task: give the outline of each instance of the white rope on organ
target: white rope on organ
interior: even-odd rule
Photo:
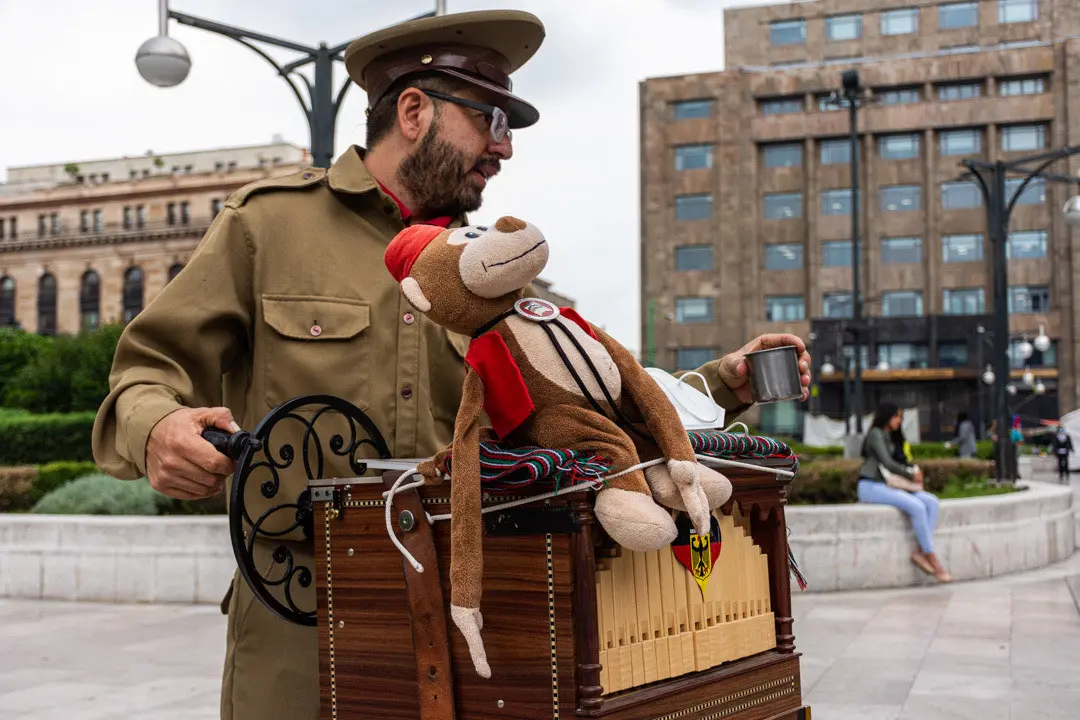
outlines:
[[[596,490],[601,489],[606,481],[634,471],[654,466],[666,462],[666,458],[659,458],[643,462],[599,479],[581,482],[561,489],[482,508],[481,513],[484,514],[553,498],[568,493],[592,489]],[[392,507],[393,499],[396,494],[421,487],[426,484],[423,479],[403,484],[406,478],[420,474],[416,466],[402,473],[389,490],[384,492],[386,529],[390,539],[414,569],[419,573],[423,573],[423,567],[397,538],[392,526]],[[776,468],[765,468],[752,464],[700,455],[694,456],[703,463],[770,472],[779,476],[794,477],[794,473]],[[425,512],[425,517],[430,524],[451,519],[451,513],[432,515]]]

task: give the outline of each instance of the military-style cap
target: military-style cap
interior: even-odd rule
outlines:
[[[498,95],[504,100],[510,127],[516,129],[535,124],[540,114],[532,105],[513,94],[510,75],[532,57],[546,36],[543,24],[536,16],[524,11],[498,10],[449,14],[411,21],[371,33],[352,42],[343,54],[350,79],[367,92],[369,110],[381,98],[395,81],[407,75],[420,72],[437,71],[460,79]]]

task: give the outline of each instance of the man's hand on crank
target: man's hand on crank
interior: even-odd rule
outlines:
[[[152,488],[173,499],[196,500],[212,497],[223,491],[225,478],[235,470],[235,461],[221,453],[209,442],[200,436],[206,427],[216,427],[229,433],[241,430],[226,407],[210,408],[186,408],[174,411],[158,422],[150,433],[146,448],[147,475]]]
[[[804,387],[801,400],[805,401],[809,395],[811,357],[803,341],[795,335],[787,334],[765,334],[749,342],[739,350],[728,354],[721,358],[719,368],[720,377],[742,402],[748,403],[752,402],[747,364],[745,360],[746,353],[785,346],[795,346],[799,354],[799,364],[801,375],[801,382]]]

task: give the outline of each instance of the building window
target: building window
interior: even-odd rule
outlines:
[[[713,298],[707,297],[680,297],[675,300],[676,310],[676,322],[688,324],[713,322]]]
[[[688,246],[680,246],[675,248],[675,263],[677,271],[709,271],[713,269],[713,247],[709,245],[690,245]]]
[[[61,227],[59,215],[58,213],[51,213],[50,218],[50,225],[51,223],[50,231],[52,235],[59,235],[61,231]]]
[[[136,209],[136,222],[138,228],[143,228],[145,224],[145,205],[139,205]]]
[[[882,256],[881,260],[883,264],[916,264],[922,262],[922,240],[918,237],[894,237],[892,238],[883,238],[881,243],[882,247]]]
[[[825,35],[827,41],[840,41],[855,40],[861,38],[862,22],[862,16],[858,14],[851,14],[847,15],[842,15],[826,17],[825,22]]]
[[[703,144],[701,145],[690,145],[680,146],[675,148],[675,167],[676,171],[690,170],[695,169],[709,169],[712,165],[712,145]]]
[[[921,187],[917,185],[895,185],[880,188],[880,206],[882,211],[893,212],[915,211],[921,208]]]
[[[850,268],[852,264],[852,244],[850,240],[840,240],[838,241],[826,241],[821,243],[822,251],[822,267],[846,267]]]
[[[102,209],[95,209],[93,212],[93,228],[95,233],[100,233],[102,230]]]
[[[953,83],[938,85],[937,89],[938,99],[942,101],[951,101],[977,98],[982,96],[982,82],[965,82],[963,83]]]
[[[1045,126],[1039,125],[1016,125],[1002,128],[1001,133],[1002,144],[1001,149],[1006,152],[1027,151],[1042,149],[1045,145]]]
[[[820,165],[848,164],[851,162],[851,143],[849,139],[828,139],[819,142],[820,154]]]
[[[954,288],[943,290],[943,314],[950,315],[977,315],[985,313],[985,294],[983,288]]]
[[[125,206],[123,209],[123,229],[130,229],[132,225],[132,208],[129,206]]]
[[[1008,312],[1019,314],[1043,313],[1051,311],[1049,286],[1010,286],[1008,297]]]
[[[176,207],[175,203],[167,203],[167,225],[174,225],[176,222]]]
[[[983,234],[957,234],[955,235],[946,235],[942,237],[942,263],[948,263],[983,261]]]
[[[1033,178],[1027,185],[1016,200],[1015,205],[1036,205],[1045,203],[1045,180],[1041,178]],[[1008,178],[1005,183],[1006,195],[1007,198],[1012,198],[1015,193],[1023,182],[1023,178]]]
[[[215,217],[221,210],[222,206],[222,202],[219,198],[214,198],[211,202],[211,217]]]
[[[921,291],[892,291],[882,293],[882,317],[917,317],[923,315],[923,296]]]
[[[38,322],[37,333],[43,335],[56,335],[57,289],[55,276],[50,273],[45,273],[39,278],[37,303],[38,311]]]
[[[181,224],[186,225],[190,223],[189,203],[186,201],[181,201],[180,204],[180,220]]]
[[[47,230],[47,216],[44,214],[39,214],[38,219],[38,236],[43,238],[46,234]]]
[[[85,233],[89,231],[89,212],[86,210],[82,210],[80,213],[80,232]]]
[[[875,93],[880,105],[896,105],[917,103],[921,101],[921,90],[917,87],[898,87],[894,88],[884,88]]]
[[[803,268],[803,245],[795,243],[786,244],[765,244],[765,270],[794,270]]]
[[[713,209],[713,199],[711,194],[695,194],[693,195],[683,195],[675,197],[675,218],[679,221],[692,221],[705,220],[712,217]]]
[[[802,195],[798,193],[783,193],[781,194],[765,194],[764,199],[764,211],[765,219],[781,220],[802,217]]]
[[[803,112],[804,106],[803,99],[800,95],[799,97],[789,97],[762,99],[760,102],[760,110],[763,115],[767,115],[790,114]]]
[[[841,105],[834,100],[831,94],[821,94],[816,96],[816,100],[819,111],[826,112],[837,111],[841,109]]]
[[[676,121],[694,119],[710,118],[712,115],[712,106],[713,104],[711,100],[691,100],[689,101],[682,101],[673,103],[673,116]]]
[[[1010,233],[1006,247],[1006,259],[1045,259],[1047,255],[1047,232],[1043,230],[1034,230],[1030,231],[1019,231]]]
[[[171,282],[181,271],[184,267],[184,264],[180,263],[175,263],[170,266],[168,273],[168,278],[167,282]]]
[[[770,23],[769,30],[770,44],[776,46],[794,45],[805,44],[806,38],[806,24],[804,19],[797,20],[775,21]]]
[[[10,230],[10,239],[16,239],[18,234],[17,225],[17,217],[11,217],[9,222]]]
[[[851,213],[852,209],[852,192],[850,188],[838,189],[822,190],[822,196],[821,211],[823,215],[847,215]]]
[[[853,306],[851,293],[845,292],[840,292],[836,293],[823,293],[822,304],[823,317],[828,318],[849,318],[853,317]]]
[[[143,274],[139,267],[131,267],[125,272],[122,295],[122,317],[125,324],[129,323],[142,310],[144,297]]]
[[[1000,23],[1008,23],[1027,22],[1034,21],[1038,16],[1038,0],[998,0],[998,19]]]
[[[790,321],[796,321],[805,319],[805,311],[804,298],[800,296],[766,296],[765,303],[766,320],[771,322]]]
[[[939,5],[938,9],[939,29],[943,30],[970,27],[976,27],[978,23],[978,2],[960,2]]]
[[[1036,77],[1016,78],[1001,78],[998,83],[999,94],[1002,96],[1012,96],[1038,94],[1044,93],[1046,86],[1045,76],[1034,76]]]
[[[877,346],[878,359],[887,363],[891,369],[919,369],[929,367],[929,349],[927,345],[908,343],[884,343]]]
[[[803,147],[802,143],[782,143],[763,146],[763,162],[765,168],[785,168],[802,166]]]
[[[958,368],[967,366],[968,360],[968,347],[966,343],[958,342],[943,342],[938,345],[938,360],[937,365],[940,367]]]
[[[676,349],[676,370],[694,370],[717,358],[717,353],[713,348],[707,347],[686,347]]]
[[[82,274],[79,299],[81,321],[80,326],[83,332],[90,332],[96,330],[100,324],[100,282],[98,274],[92,270],[88,270]]]
[[[981,153],[981,131],[973,129],[942,130],[939,135],[940,156],[974,155]]]
[[[890,10],[881,13],[881,35],[894,35],[911,34],[917,32],[918,24],[918,8],[906,8],[904,9]]]
[[[15,280],[9,276],[4,276],[0,278],[0,327],[7,327],[14,326],[15,322]]]
[[[878,140],[879,154],[882,159],[891,160],[918,159],[920,150],[920,136],[914,132],[910,134],[904,134],[881,136]]]
[[[974,183],[966,181],[942,182],[941,187],[941,195],[942,207],[946,209],[963,209],[980,207],[982,203],[982,196],[980,190]]]

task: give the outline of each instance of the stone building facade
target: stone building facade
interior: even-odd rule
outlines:
[[[951,416],[983,404],[980,359],[991,357],[987,338],[993,293],[985,207],[975,185],[961,180],[960,159],[1008,160],[1080,142],[1080,4],[1073,0],[982,0],[978,2],[894,2],[890,0],[813,0],[798,3],[730,9],[725,12],[725,71],[645,80],[641,85],[642,334],[646,358],[673,369],[730,351],[759,333],[789,331],[816,343],[816,366],[853,354],[836,329],[851,312],[851,171],[848,111],[828,101],[846,69],[856,69],[871,99],[859,113],[861,293],[873,326],[861,359],[867,391],[864,408],[885,397],[919,407],[926,434],[951,432]],[[1078,237],[1064,223],[1060,209],[1077,188],[1054,182],[1030,186],[1013,210],[1009,231],[1010,340],[1017,379],[1029,365],[1048,390],[1022,411],[1051,417],[1080,406],[1080,358],[1074,349],[1080,314],[1080,293],[1074,292]],[[839,411],[843,377],[817,375],[820,408]],[[1014,349],[1043,330],[1054,342],[1050,351],[1024,359]],[[798,408],[768,407],[773,430],[796,430]],[[1075,175],[1080,156],[1056,164],[1054,171]],[[1017,403],[1033,388],[1020,385]],[[960,315],[970,323],[939,322]]]
[[[8,183],[0,186],[0,326],[14,326],[42,334],[71,333],[133,318],[184,266],[231,191],[268,176],[287,174],[310,164],[308,151],[283,142],[264,146],[233,148],[8,169]],[[540,295],[562,305],[574,305],[572,300],[553,291],[549,282],[541,279],[536,285]]]

